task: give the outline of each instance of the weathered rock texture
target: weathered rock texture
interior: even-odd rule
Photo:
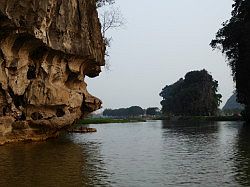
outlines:
[[[0,144],[17,141],[26,140],[43,140],[57,135],[58,131],[74,123],[74,121],[99,108],[101,104],[100,100],[90,95],[86,90],[85,75],[91,77],[98,76],[104,63],[104,57],[105,47],[100,30],[100,25],[96,9],[96,0],[0,0]]]

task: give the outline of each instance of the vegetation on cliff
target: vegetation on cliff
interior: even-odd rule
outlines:
[[[221,50],[226,56],[232,71],[233,76],[236,83],[237,97],[238,102],[245,105],[245,116],[247,120],[250,120],[250,66],[249,62],[250,54],[250,1],[242,0],[234,0],[232,15],[231,19],[223,23],[223,27],[217,32],[216,37],[210,44],[214,49],[217,48]]]
[[[200,71],[192,71],[187,73],[184,78],[179,79],[178,81],[171,85],[167,85],[162,91],[159,95],[164,98],[161,102],[162,108],[162,112],[165,114],[196,116],[207,116],[216,115],[218,107],[221,101],[221,95],[217,94],[218,82],[212,78],[212,76],[204,69]]]
[[[96,7],[98,8],[100,23],[101,21],[101,32],[105,43],[106,49],[105,54],[106,58],[106,62],[107,62],[107,57],[109,56],[108,47],[112,46],[111,45],[111,43],[112,37],[107,35],[107,32],[110,30],[119,28],[124,25],[125,20],[121,12],[118,7],[113,6],[113,5],[115,2],[115,0],[96,0]],[[107,67],[109,70],[109,63],[106,63],[106,69]]]
[[[97,8],[101,7],[107,4],[112,4],[116,1],[114,0],[96,0],[96,4]]]

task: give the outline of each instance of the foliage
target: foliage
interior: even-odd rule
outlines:
[[[144,115],[144,111],[141,107],[137,106],[132,106],[128,108],[122,108],[111,110],[113,109],[106,109],[103,111],[103,115],[105,116],[122,117],[134,117]]]
[[[250,52],[250,1],[244,0],[234,0],[232,15],[231,19],[223,23],[222,28],[217,32],[216,37],[210,44],[214,49],[217,48],[221,50],[226,56],[232,71],[233,76],[236,83],[237,95],[238,102],[245,104],[246,108],[246,116],[250,119],[250,75],[249,73],[250,69],[249,61],[250,55],[249,50]]]
[[[113,7],[111,8],[102,12],[100,16],[100,20],[102,24],[102,33],[103,37],[106,37],[106,32],[111,29],[115,29],[120,27],[123,26],[124,22],[124,19],[119,9]],[[108,42],[107,44],[109,44]]]
[[[115,0],[97,0],[96,3],[97,8],[99,8],[99,17],[101,24],[101,30],[104,41],[104,44],[107,46],[105,47],[109,47],[111,46],[112,37],[106,35],[109,30],[117,29],[123,26],[125,22],[125,20],[121,12],[118,7],[110,6],[106,6],[109,5],[113,5],[115,2]],[[105,55],[107,57],[109,56],[109,53],[107,49],[108,48],[106,48]],[[107,69],[109,65],[106,60],[106,63],[107,67]],[[108,60],[107,58],[106,59],[107,60]]]
[[[115,0],[96,0],[96,4],[97,8],[103,7],[104,6],[108,4],[110,5],[111,4],[115,3]]]
[[[185,79],[181,78],[178,81],[171,85],[167,85],[162,91],[159,95],[164,98],[161,102],[162,108],[162,112],[166,114],[180,115],[199,116],[205,116],[216,115],[217,110],[221,100],[220,100],[222,96],[219,94],[217,94],[218,82],[212,78],[212,77],[205,69],[200,71],[193,71],[189,72],[185,75]]]
[[[160,115],[160,111],[159,108],[155,107],[150,107],[146,109],[146,115],[153,116]]]

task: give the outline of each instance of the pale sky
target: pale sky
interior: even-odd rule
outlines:
[[[200,70],[205,68],[219,83],[219,93],[221,93],[223,102],[221,107],[225,104],[226,100],[231,96],[234,89],[234,85],[231,74],[231,70],[225,61],[225,57],[218,51],[213,51],[209,44],[214,37],[223,22],[230,18],[233,0],[160,0],[156,1],[150,0],[116,0],[116,6],[118,6],[126,20],[126,27],[119,30],[109,32],[113,39],[110,50],[110,70],[103,70],[99,77],[92,79],[87,78],[88,88],[89,92],[103,101],[103,108],[116,108],[127,107],[137,105],[145,108],[154,106],[159,107],[162,99],[159,94],[166,85],[172,84],[191,70]]]

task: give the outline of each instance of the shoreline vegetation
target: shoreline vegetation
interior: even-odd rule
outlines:
[[[148,120],[157,120],[176,121],[243,121],[245,120],[241,117],[243,116],[177,116],[171,117],[160,116],[156,117],[150,117],[132,118],[117,119],[115,118],[88,118],[80,120],[79,120],[77,124],[79,125],[98,124],[117,123],[130,123],[141,122],[145,122]]]
[[[127,118],[123,119],[107,118],[87,118],[85,119],[79,120],[77,124],[81,125],[94,124],[99,124],[116,123],[125,123],[142,122],[146,122],[146,119],[142,118]]]

